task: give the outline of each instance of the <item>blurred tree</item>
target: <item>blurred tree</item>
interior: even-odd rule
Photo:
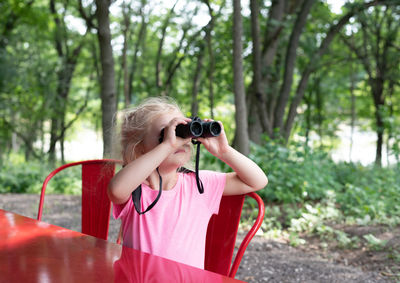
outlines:
[[[237,150],[245,155],[249,155],[249,139],[247,127],[247,119],[246,98],[243,74],[242,41],[242,25],[241,4],[241,0],[233,0],[233,68],[234,78],[233,85],[234,83],[235,106],[236,111],[235,114],[236,128],[235,132],[234,145]]]
[[[303,69],[297,67],[296,60],[298,55],[300,40],[303,35],[305,24],[315,1],[310,0],[298,1],[291,1],[277,0],[272,2],[268,15],[261,55],[262,65],[255,69],[262,74],[254,75],[249,94],[249,115],[261,111],[264,116],[249,116],[251,139],[256,142],[260,142],[260,133],[266,133],[273,138],[282,137],[287,142],[291,134],[298,107],[301,103],[305,93],[307,84],[312,73],[318,70],[320,61],[327,51],[332,41],[339,31],[348,23],[350,18],[370,7],[392,1],[386,1],[358,2],[347,6],[347,12],[330,23],[324,34],[315,34],[319,39],[314,42],[321,42],[314,49]],[[300,72],[301,76],[295,91],[292,93],[295,71]],[[293,11],[296,15],[294,25],[289,24]],[[254,81],[261,77],[262,80],[256,91]],[[290,35],[287,42],[285,28],[290,26]],[[279,45],[285,50],[284,54],[279,49]],[[283,57],[284,62],[281,66]]]
[[[75,31],[69,31],[66,24],[65,19],[68,11],[70,14],[73,7],[66,2],[57,2],[54,0],[49,0],[49,7],[54,23],[54,28],[53,32],[55,49],[59,59],[58,67],[56,72],[57,76],[57,88],[55,96],[51,101],[50,106],[53,112],[51,119],[50,141],[49,154],[49,160],[54,163],[55,159],[56,143],[60,142],[61,160],[64,164],[65,161],[64,154],[64,144],[65,132],[72,124],[71,122],[66,123],[67,106],[72,80],[78,60],[81,51],[85,41],[85,36],[88,31],[88,29],[82,37]],[[58,3],[60,6],[56,7]]]
[[[107,157],[111,155],[113,141],[111,132],[113,117],[116,112],[117,106],[117,99],[115,85],[115,76],[113,50],[111,43],[110,18],[109,19],[111,0],[95,0],[94,4],[95,6],[94,13],[88,13],[83,6],[82,0],[79,0],[79,8],[81,16],[85,20],[88,29],[96,29],[100,54],[101,69],[100,88],[102,123],[103,145],[103,157]],[[90,10],[93,4],[92,2],[89,6],[88,10]],[[93,24],[95,19],[97,20],[97,25]]]
[[[0,158],[11,152],[23,152],[26,160],[42,157],[41,149],[33,145],[40,138],[43,146],[44,122],[48,117],[48,100],[51,95],[54,77],[52,76],[55,65],[48,40],[49,32],[47,28],[48,20],[48,10],[42,5],[34,5],[35,1],[2,1],[0,5],[2,12],[0,16],[0,108]]]
[[[373,14],[374,6],[386,3],[398,4],[395,0],[357,1],[344,5],[342,14],[334,14],[325,0],[294,0],[250,1],[250,8],[240,13],[240,2],[213,0],[160,2],[143,0],[134,2],[124,1],[72,1],[58,0],[31,1],[8,0],[0,2],[0,43],[0,151],[10,152],[11,144],[21,147],[27,156],[41,157],[46,150],[49,135],[52,160],[59,143],[62,152],[64,140],[71,137],[73,127],[81,121],[88,122],[103,130],[105,157],[112,144],[110,131],[112,118],[118,107],[126,106],[149,96],[172,95],[184,108],[185,114],[215,118],[223,121],[230,139],[238,143],[240,138],[261,142],[263,134],[286,141],[295,136],[305,137],[305,144],[316,145],[313,133],[319,135],[318,146],[332,146],[339,125],[349,122],[352,115],[360,119],[372,119],[372,101],[363,94],[371,89],[363,83],[362,61],[353,62],[354,78],[351,87],[349,61],[354,58],[340,40],[334,40],[338,32],[346,26],[361,25],[361,19],[349,24],[349,20],[365,13],[364,25],[371,31],[381,26],[381,34],[366,34],[367,41],[379,40],[381,52],[387,33],[389,19]],[[398,111],[398,72],[394,71],[394,50],[399,50],[398,40],[391,43],[387,58],[384,88],[385,106],[381,112],[388,146],[394,152],[400,152],[395,146],[400,137]],[[364,38],[359,28],[353,38],[355,48],[361,47]],[[368,59],[374,65],[374,54],[370,53]],[[351,91],[357,99],[351,103]],[[377,79],[376,72],[372,70],[372,78]],[[393,19],[390,27],[398,26]],[[367,48],[377,48],[368,42]],[[81,18],[86,22],[82,29]]]
[[[361,63],[367,75],[367,80],[370,87],[375,109],[375,117],[377,140],[375,163],[380,166],[382,162],[382,153],[384,134],[386,126],[384,120],[385,114],[388,110],[387,100],[393,95],[394,85],[399,77],[400,58],[396,46],[396,42],[398,42],[400,23],[398,19],[399,12],[400,7],[380,6],[373,9],[364,11],[355,16],[359,24],[358,31],[358,35],[352,35],[357,37],[357,41],[352,40],[343,33],[341,37],[346,44],[355,54]]]

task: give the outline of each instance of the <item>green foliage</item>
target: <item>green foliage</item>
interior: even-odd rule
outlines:
[[[39,163],[35,164],[31,163],[21,163],[23,164],[16,165],[10,164],[4,165],[0,174],[0,182],[1,186],[0,191],[2,193],[23,193],[35,191],[38,191],[40,184],[38,181],[41,174],[41,169]]]
[[[369,248],[373,250],[378,251],[383,249],[387,243],[387,240],[382,240],[377,238],[373,235],[372,234],[368,234],[363,236],[363,238],[367,241]]]
[[[0,172],[0,193],[31,193],[36,194],[40,193],[43,182],[46,177],[54,168],[37,161],[33,161],[28,163],[24,162],[18,162],[5,163]],[[61,172],[51,179],[46,190],[46,194],[50,193],[65,194],[79,194],[81,190],[80,168],[73,167]]]
[[[285,148],[271,140],[262,145],[253,145],[250,156],[266,173],[269,179],[269,183],[267,187],[257,193],[264,199],[266,206],[266,214],[262,229],[267,236],[283,236],[288,238],[292,245],[298,245],[304,242],[300,236],[304,233],[313,233],[326,240],[335,240],[340,247],[347,248],[357,247],[361,240],[357,237],[352,237],[341,231],[332,228],[331,223],[356,224],[360,225],[383,224],[394,226],[400,224],[400,174],[398,166],[383,168],[372,166],[363,166],[353,163],[334,163],[325,153],[307,148],[303,148],[300,144],[292,144]],[[229,167],[207,154],[201,154],[202,163],[200,167],[214,170],[227,171]],[[242,218],[245,223],[256,217],[249,212]],[[368,238],[370,248],[375,248],[372,242],[372,238]],[[251,211],[252,206],[250,202],[245,207]],[[284,230],[290,232],[285,236]]]
[[[342,211],[347,215],[360,219],[370,219],[382,223],[394,225],[400,221],[400,178],[399,169],[395,167],[391,168],[381,168],[373,166],[365,167],[359,165],[346,163],[343,163],[336,166],[337,181],[341,183],[341,189],[338,191],[337,198],[338,203],[340,203]]]
[[[390,257],[388,258],[394,260],[394,262],[399,263],[400,263],[400,252],[397,251],[392,249],[389,253],[388,257]]]
[[[283,203],[293,203],[302,202],[310,200],[320,200],[324,198],[328,190],[336,189],[338,185],[331,172],[333,171],[334,165],[333,161],[329,159],[325,153],[314,151],[308,148],[304,150],[301,144],[294,144],[286,148],[274,141],[266,142],[263,146],[254,145],[250,157],[253,160],[267,173],[269,180],[269,189],[262,190],[260,194],[263,198],[269,201]]]

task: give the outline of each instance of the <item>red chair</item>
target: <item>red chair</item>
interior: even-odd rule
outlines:
[[[217,273],[234,278],[239,267],[241,260],[248,245],[260,227],[264,218],[265,210],[264,204],[261,198],[255,193],[250,193],[245,195],[229,196],[223,196],[222,198],[218,215],[213,215],[209,223],[206,241],[205,269]],[[232,261],[240,219],[245,196],[253,198],[257,201],[258,207],[258,215],[255,222],[243,240],[236,254],[233,264]]]
[[[265,210],[263,200],[255,193],[250,193],[245,195],[231,196],[223,196],[220,205],[219,214],[212,217],[208,226],[206,242],[205,269],[211,271],[233,278],[237,271],[244,253],[249,243],[254,236],[261,225],[264,217]],[[56,169],[48,175],[43,184],[42,188],[37,220],[41,220],[43,208],[46,187],[51,178],[59,172],[69,167],[82,165],[82,233],[90,235],[107,240],[111,207],[111,203],[107,194],[107,187],[109,182],[115,173],[115,164],[122,164],[122,161],[105,159],[106,160],[90,160],[77,162],[66,164]],[[232,261],[240,219],[245,196],[253,198],[258,202],[258,215],[255,222],[250,230],[245,237],[240,246],[232,264]],[[121,232],[116,243],[120,242]]]
[[[66,164],[56,169],[47,176],[42,187],[40,200],[37,219],[41,220],[46,189],[47,185],[51,178],[61,171],[69,167],[81,165],[82,169],[82,233],[97,237],[102,239],[107,240],[109,227],[109,222],[111,210],[111,203],[107,194],[107,187],[109,182],[115,173],[115,164],[122,164],[122,161],[107,159],[101,160],[90,160],[71,163]]]

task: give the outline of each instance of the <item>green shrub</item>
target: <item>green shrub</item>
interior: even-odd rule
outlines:
[[[15,164],[10,163],[3,166],[2,170],[0,172],[0,187],[1,193],[25,193],[40,190],[41,184],[43,182],[46,170],[40,163],[36,162],[31,162],[27,163],[23,163]]]
[[[309,205],[320,207],[319,211],[313,215],[319,221],[326,221],[326,211],[334,211],[336,207],[341,212],[336,214],[337,220],[343,222],[345,218],[350,222],[367,225],[372,222],[393,225],[400,223],[400,167],[396,165],[388,168],[381,168],[373,166],[365,166],[355,163],[335,163],[325,152],[304,148],[301,144],[292,143],[287,148],[273,141],[267,141],[262,145],[252,145],[250,158],[256,162],[266,173],[269,179],[269,185],[258,193],[268,205],[279,205],[280,215],[279,219],[274,215],[267,215],[267,227],[290,227],[295,223],[302,223],[308,219],[301,220],[302,216],[307,216]],[[225,172],[230,170],[228,166],[203,150],[201,156],[201,168]],[[279,226],[272,221],[280,221]],[[335,219],[329,218],[329,222]]]
[[[43,163],[35,161],[29,162],[13,162],[3,165],[0,172],[0,193],[40,193],[43,182],[47,175],[55,168]],[[63,171],[51,179],[46,190],[46,193],[68,194],[78,194],[80,191],[80,168],[68,168],[68,170]]]
[[[381,168],[374,166],[365,167],[353,164],[343,163],[337,165],[336,169],[337,179],[341,184],[341,188],[337,196],[337,200],[345,214],[351,216],[358,218],[364,218],[368,215],[369,219],[388,224],[395,220],[394,226],[400,219],[400,174],[399,169],[395,167],[387,168]]]
[[[327,153],[303,147],[300,143],[293,143],[285,147],[273,141],[266,140],[263,145],[251,145],[251,153],[249,157],[257,163],[266,173],[270,181],[266,188],[258,192],[270,209],[266,214],[264,229],[278,230],[287,228],[294,233],[305,230],[320,233],[324,231],[324,222],[328,221],[352,223],[368,226],[371,222],[392,225],[400,224],[400,168],[399,164],[388,168],[381,168],[373,166],[364,166],[354,163],[334,163]],[[25,162],[17,159],[2,166],[0,173],[0,193],[39,193],[45,177],[55,168],[39,162]],[[80,194],[80,167],[73,167],[59,173],[49,183],[46,193],[75,194]],[[200,169],[214,170],[224,172],[232,171],[228,165],[217,159],[206,151],[202,145],[200,157]],[[317,227],[312,223],[318,223]]]
[[[264,199],[270,202],[287,203],[302,203],[306,201],[318,201],[326,197],[327,191],[338,188],[340,184],[337,182],[333,173],[335,164],[332,160],[328,158],[327,154],[322,152],[314,151],[308,148],[304,149],[300,144],[293,144],[286,148],[271,141],[262,146],[252,145],[252,152],[250,156],[267,174],[269,179],[269,184],[267,188],[259,193]]]

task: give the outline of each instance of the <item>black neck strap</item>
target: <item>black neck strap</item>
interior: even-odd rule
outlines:
[[[159,172],[158,167],[156,170],[159,176],[159,192],[156,198],[149,206],[145,211],[141,211],[141,198],[142,188],[140,184],[137,188],[137,189],[132,192],[132,200],[134,204],[135,209],[137,213],[141,215],[144,214],[154,207],[156,203],[157,203],[161,196],[162,190],[162,178]],[[196,181],[199,193],[202,194],[204,193],[204,189],[202,181],[200,180],[199,173],[200,148],[201,142],[194,140],[192,140],[192,144],[197,145],[196,153],[195,172],[196,177]],[[192,171],[185,168],[184,167],[184,171],[180,170],[182,172],[192,172]]]
[[[162,179],[160,174],[158,168],[156,170],[159,176],[159,190],[158,194],[156,198],[149,206],[145,211],[141,211],[141,198],[142,188],[140,184],[137,189],[132,192],[132,199],[134,204],[135,210],[136,208],[137,213],[141,215],[146,213],[147,212],[152,208],[153,208],[160,198],[161,197],[162,189]]]
[[[200,142],[196,140],[192,140],[192,143],[195,145],[197,145],[196,153],[195,170],[197,186],[200,194],[202,194],[204,193],[204,189],[203,184],[199,177],[199,166],[200,152],[200,148],[201,142]]]

